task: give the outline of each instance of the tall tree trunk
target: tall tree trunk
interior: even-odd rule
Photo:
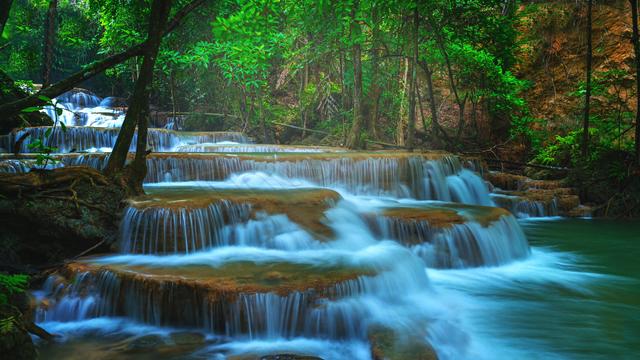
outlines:
[[[143,52],[144,56],[139,77],[135,85],[131,103],[105,170],[106,175],[114,175],[122,171],[124,167],[133,136],[138,125],[138,133],[135,158],[131,166],[132,184],[134,189],[141,190],[141,185],[146,173],[146,161],[147,133],[149,114],[149,97],[153,81],[153,71],[162,37],[163,31],[166,27],[168,15],[171,7],[171,0],[153,0],[149,21],[148,35],[145,48]]]
[[[592,10],[593,0],[588,0],[587,19],[587,42],[586,65],[586,83],[585,104],[584,111],[583,130],[582,147],[581,151],[583,159],[586,160],[589,154],[589,129],[591,86],[592,64]]]
[[[413,13],[413,27],[411,32],[411,47],[412,53],[409,61],[410,69],[409,91],[408,95],[409,99],[407,141],[407,146],[409,151],[413,151],[416,125],[416,84],[417,74],[416,69],[418,57],[418,35],[419,17],[417,5],[416,6]]]
[[[464,114],[467,97],[461,97],[457,87],[450,58],[449,58],[442,35],[436,23],[431,16],[428,21],[431,23],[431,27],[434,31],[436,43],[445,61],[446,68],[450,87],[454,96],[455,102],[457,103],[459,110],[459,116],[458,129],[456,133],[456,138],[458,141],[464,128]]]
[[[409,65],[410,61],[406,58],[402,58],[402,62],[403,64],[399,67],[404,68],[401,78],[399,79],[401,91],[400,100],[400,108],[398,120],[396,128],[396,142],[398,146],[405,146],[406,143],[405,138],[405,131],[407,123],[407,103],[405,98],[407,95],[409,76]]]
[[[632,12],[632,16],[633,36],[632,35],[635,56],[636,78],[636,101],[635,134],[635,161],[637,166],[640,166],[640,38],[638,24],[638,0],[630,0]]]
[[[114,66],[124,62],[133,57],[142,55],[149,39],[144,42],[133,46],[117,54],[108,57],[100,61],[95,62],[88,66],[64,79],[29,96],[7,103],[0,104],[0,112],[3,116],[1,122],[14,117],[19,114],[21,110],[28,107],[45,105],[47,103],[41,97],[54,98],[71,89],[82,82],[91,78]],[[178,11],[170,22],[166,29],[162,32],[162,36],[166,35],[180,25],[186,16],[192,11],[204,3],[204,0],[193,0]]]
[[[347,145],[351,148],[358,149],[363,147],[361,135],[363,131],[362,100],[362,75],[361,52],[360,38],[361,28],[356,17],[357,10],[359,6],[359,0],[355,0],[353,6],[351,14],[351,38],[354,43],[352,47],[354,78],[353,101],[353,122],[350,137]]]
[[[434,93],[433,76],[433,72],[426,61],[421,61],[420,63],[425,73],[427,82],[427,93],[428,93],[430,109],[432,121],[431,126],[431,142],[434,144],[439,145],[440,143],[438,134],[440,133],[446,142],[450,142],[448,136],[442,127],[440,126],[438,118],[438,112],[437,101]]]
[[[341,50],[339,55],[340,69],[340,75],[341,97],[341,103],[342,107],[341,111],[342,127],[342,140],[344,145],[346,145],[348,139],[346,129],[346,110],[348,107],[347,94],[345,81],[346,73],[346,61],[344,52]]]
[[[13,0],[4,0],[0,1],[0,38],[2,34],[7,21],[9,17],[10,11],[12,4]]]
[[[371,10],[372,26],[372,38],[371,51],[370,53],[372,66],[371,71],[371,79],[370,92],[368,97],[370,110],[367,119],[367,127],[373,140],[378,138],[377,129],[377,125],[379,114],[379,110],[380,100],[382,92],[382,88],[380,84],[381,79],[380,72],[380,52],[379,48],[380,42],[380,23],[378,7],[373,6]]]
[[[42,88],[49,86],[51,82],[51,74],[54,58],[54,51],[56,36],[56,24],[58,0],[50,0],[44,27],[44,44],[42,78]]]

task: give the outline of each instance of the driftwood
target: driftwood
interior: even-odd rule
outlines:
[[[187,116],[194,115],[201,116],[216,117],[220,117],[239,118],[239,116],[228,114],[219,113],[199,112],[173,112],[167,111],[169,112],[152,111],[151,114],[153,116],[175,116],[173,115],[182,116]]]
[[[307,132],[317,133],[325,135],[331,135],[331,133],[324,131],[306,128],[301,127],[293,125],[281,123],[279,122],[272,122],[272,124],[283,126],[303,131],[309,131]],[[376,144],[389,147],[404,149],[406,149],[405,147],[394,144],[387,143],[373,140],[365,139],[364,141],[368,143]]]
[[[571,168],[551,166],[536,164],[524,163],[518,162],[499,159],[481,157],[483,161],[512,165],[520,167],[526,167],[540,169],[558,171],[568,171],[572,170]]]

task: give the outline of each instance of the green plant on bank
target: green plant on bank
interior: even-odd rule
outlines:
[[[43,137],[34,140],[29,143],[28,147],[32,152],[36,153],[36,165],[45,170],[49,164],[55,164],[59,161],[50,154],[57,152],[59,148],[48,145],[48,140],[54,135],[59,126],[61,131],[66,132],[67,128],[63,121],[62,123],[59,118],[66,109],[59,106],[51,99],[45,96],[40,96],[40,99],[46,102],[46,104],[42,106],[29,107],[22,110],[23,113],[42,111],[46,105],[54,108],[54,115],[55,117],[53,126],[47,129]]]
[[[23,274],[8,275],[0,273],[0,305],[4,305],[8,304],[10,295],[22,293],[26,291],[28,284],[28,276]],[[18,320],[13,314],[4,318],[0,318],[0,335],[12,332],[15,327],[18,323]]]
[[[592,89],[592,110],[590,114],[589,143],[589,158],[583,159],[580,153],[582,137],[582,129],[565,131],[563,135],[557,135],[538,148],[534,147],[535,156],[534,161],[542,164],[568,166],[586,165],[597,162],[606,155],[616,151],[633,153],[633,140],[631,136],[633,127],[633,112],[628,106],[628,98],[634,95],[624,91],[623,83],[627,74],[621,70],[616,69],[595,73]],[[575,115],[575,124],[579,124],[582,116],[584,94],[586,90],[584,82],[581,82],[576,90],[567,95],[580,100]],[[544,143],[547,136],[543,131],[536,134],[532,131],[531,136]]]
[[[26,291],[28,284],[29,276],[22,274],[13,274],[15,275],[0,274],[0,305],[7,304],[11,295],[22,293]]]

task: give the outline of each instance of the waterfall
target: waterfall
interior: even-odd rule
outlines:
[[[378,219],[378,225],[381,233],[384,238],[396,239],[403,243],[408,244],[416,255],[423,259],[426,265],[433,268],[464,268],[480,266],[497,266],[527,257],[530,252],[527,240],[514,217],[510,215],[504,215],[487,226],[471,221],[459,224],[453,224],[449,227],[442,228],[434,227],[427,221],[405,220],[382,217]],[[416,238],[421,241],[416,243]]]
[[[229,132],[186,132],[163,129],[149,129],[149,146],[154,150],[147,158],[146,195],[130,199],[119,225],[118,253],[77,259],[50,276],[35,296],[38,303],[36,319],[44,327],[61,322],[70,324],[97,318],[123,318],[150,326],[195,329],[226,338],[224,346],[234,348],[238,342],[262,342],[274,347],[302,340],[325,341],[346,347],[373,342],[372,329],[382,329],[395,344],[419,343],[443,359],[465,358],[470,337],[447,298],[435,291],[427,273],[441,269],[493,268],[524,259],[531,253],[527,241],[514,216],[496,206],[505,200],[490,194],[486,183],[477,173],[483,169],[478,161],[439,152],[351,152],[340,148],[254,144],[244,134]],[[119,130],[107,127],[70,126],[66,132],[56,131],[49,141],[60,150],[57,166],[84,165],[103,169]],[[75,114],[64,123],[116,125],[122,101],[75,93],[57,99]],[[33,166],[34,154],[16,160],[7,154],[0,157],[1,172],[29,172]],[[21,147],[25,152],[29,142],[44,135],[48,127],[19,130],[2,140],[5,150],[25,131],[32,133]],[[510,210],[517,214],[524,205],[514,202]],[[73,150],[98,152],[64,154]]]
[[[48,138],[44,135],[51,127],[35,127],[18,130],[13,132],[3,139],[3,148],[11,149],[14,143],[26,133],[31,134],[21,143],[20,152],[25,153],[31,152],[29,146],[35,139],[46,139],[45,143],[49,146],[55,147],[61,152],[101,150],[111,151],[116,141],[120,128],[91,127],[87,126],[68,126],[65,131],[59,128],[52,132]],[[148,146],[154,151],[173,151],[175,147],[187,146],[183,144],[203,142],[218,142],[231,141],[239,143],[246,143],[251,141],[242,134],[231,132],[191,133],[185,133],[162,129],[150,128],[148,132]],[[130,150],[134,152],[137,140],[137,132],[133,137]]]

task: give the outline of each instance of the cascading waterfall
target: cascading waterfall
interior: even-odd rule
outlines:
[[[37,127],[19,130],[12,133],[2,139],[2,148],[11,149],[14,143],[26,133],[30,134],[21,144],[19,151],[25,153],[30,153],[29,145],[36,139],[45,139],[48,146],[56,147],[59,152],[95,151],[108,152],[114,147],[120,128],[106,128],[82,126],[70,126],[64,131],[57,129],[51,133],[47,138],[45,134],[51,127]],[[227,132],[195,133],[185,133],[162,129],[150,128],[148,132],[148,145],[154,151],[174,151],[174,147],[189,146],[184,144],[207,142],[215,143],[229,141],[239,143],[247,143],[251,141],[241,133]],[[131,151],[135,150],[135,146],[137,139],[136,133],[132,140]]]
[[[510,215],[504,215],[487,226],[471,221],[460,224],[454,224],[449,227],[441,228],[433,227],[426,221],[411,220],[407,221],[383,217],[378,218],[378,225],[383,238],[389,238],[396,239],[404,243],[411,243],[416,237],[424,242],[416,244],[410,244],[412,251],[418,256],[423,259],[428,267],[437,268],[464,268],[480,266],[499,266],[528,256],[530,252],[526,238],[515,218]]]
[[[470,337],[450,304],[433,288],[424,268],[496,267],[528,257],[530,249],[514,217],[495,206],[485,182],[473,170],[476,163],[441,153],[355,153],[333,148],[235,144],[250,141],[239,133],[189,133],[150,129],[150,143],[156,151],[177,151],[181,153],[153,153],[148,156],[147,196],[130,200],[120,224],[119,254],[82,259],[68,264],[48,279],[35,297],[43,304],[37,310],[37,320],[46,328],[62,322],[71,324],[92,319],[124,319],[164,328],[190,328],[225,337],[225,343],[209,346],[209,351],[234,348],[234,354],[274,353],[304,341],[321,341],[356,348],[371,341],[372,328],[389,330],[390,341],[430,343],[440,359],[470,358]],[[73,127],[51,139],[64,151],[112,146],[118,130]],[[59,154],[60,166],[81,165],[103,168],[108,154]],[[76,95],[64,101],[85,106],[115,106],[114,102]],[[29,160],[0,161],[0,171],[26,172],[30,170]],[[370,359],[370,351],[355,351],[345,358]],[[392,216],[385,211],[402,208]]]

